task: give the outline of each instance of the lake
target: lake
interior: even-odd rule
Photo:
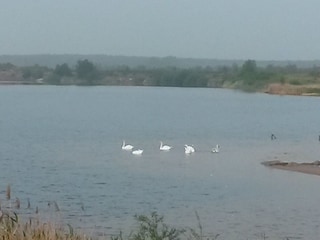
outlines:
[[[206,236],[220,235],[219,239],[262,239],[264,234],[272,239],[320,239],[320,211],[318,207],[320,199],[320,176],[277,170],[264,167],[260,162],[270,160],[278,160],[302,162],[320,160],[320,98],[314,97],[269,95],[260,93],[245,93],[226,89],[128,87],[24,86],[0,86],[0,93],[0,198],[3,205],[12,204],[17,196],[21,202],[21,209],[17,210],[22,216],[36,216],[35,209],[39,209],[39,217],[53,219],[93,233],[109,235],[122,232],[129,233],[135,226],[134,214],[149,214],[154,211],[165,217],[165,222],[172,226],[197,228],[197,212]],[[142,156],[134,156],[130,152],[121,150],[122,140],[144,150]],[[174,147],[170,152],[163,152],[159,150],[160,140]],[[184,144],[193,144],[197,151],[190,155],[184,154]],[[5,201],[5,189],[9,183],[11,187],[12,202]],[[209,152],[218,143],[221,147],[220,152],[216,154]],[[61,210],[57,212],[48,202],[56,202]],[[273,132],[278,139],[271,141],[270,137]],[[30,199],[31,208],[27,209],[27,200]]]

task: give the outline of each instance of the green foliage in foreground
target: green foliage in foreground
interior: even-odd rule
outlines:
[[[160,240],[164,239],[173,240],[178,240],[180,239],[180,235],[186,231],[182,229],[178,230],[179,229],[169,227],[168,225],[163,222],[163,216],[159,216],[156,212],[152,212],[151,217],[149,217],[145,215],[136,215],[135,218],[139,224],[139,229],[138,227],[137,231],[132,234],[132,240]]]
[[[7,185],[6,192],[6,199],[5,204],[0,204],[0,239],[3,240],[83,240],[95,239],[97,236],[88,237],[87,235],[75,232],[72,226],[68,224],[64,226],[59,225],[48,222],[43,223],[39,221],[39,216],[33,217],[30,216],[29,220],[25,222],[20,222],[18,216],[13,210],[11,202],[11,189],[10,185]],[[144,215],[135,215],[134,217],[137,223],[137,227],[126,237],[123,236],[122,232],[115,236],[110,237],[114,240],[180,240],[181,238],[191,240],[203,240],[202,228],[198,214],[196,213],[198,222],[199,232],[191,228],[185,229],[180,229],[167,225],[164,221],[164,217],[153,211],[150,216]],[[20,202],[19,198],[16,198],[15,206],[16,210],[20,208]],[[54,201],[48,203],[54,205],[56,211],[60,210],[57,203]],[[211,239],[215,239],[220,235],[216,235]],[[30,205],[29,200],[27,205]]]
[[[0,239],[5,240],[46,240],[44,239],[53,240],[89,240],[97,238],[96,236],[89,237],[87,235],[75,232],[71,225],[68,224],[64,227],[49,223],[42,223],[36,219],[30,220],[24,223],[20,222],[17,214],[14,212],[6,210],[2,211],[0,209]],[[202,232],[202,228],[198,214],[197,216],[199,231],[190,228],[186,229],[179,229],[171,227],[164,222],[164,216],[159,216],[156,212],[152,212],[150,216],[144,215],[136,215],[135,218],[138,224],[137,228],[131,232],[130,236],[124,237],[121,231],[117,236],[111,236],[112,240],[174,240],[186,239],[191,240],[214,240],[218,238],[219,234],[209,238],[208,237],[204,238]]]

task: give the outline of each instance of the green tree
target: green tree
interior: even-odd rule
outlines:
[[[314,80],[317,80],[319,78],[320,74],[320,67],[314,66],[308,71],[308,74],[313,77]]]
[[[98,75],[97,69],[93,63],[86,59],[84,60],[80,60],[77,62],[76,69],[77,76],[78,78],[86,81],[85,83],[88,84],[93,84],[93,81],[97,79]]]
[[[51,73],[46,79],[46,81],[48,84],[59,85],[61,84],[61,76],[57,75],[58,74]]]
[[[256,61],[254,60],[250,60],[250,59],[246,61],[245,61],[243,65],[242,64],[241,74],[245,76],[248,75],[252,75],[256,73],[257,72],[257,68]]]
[[[254,85],[255,82],[257,78],[257,66],[255,61],[253,60],[248,60],[243,63],[245,64],[243,64],[239,74],[240,78],[243,80],[244,85]]]
[[[58,66],[57,64],[54,70],[54,74],[55,74],[62,77],[65,76],[72,76],[72,72],[68,65],[68,64],[65,63],[61,65],[58,64]]]
[[[36,64],[36,65],[24,67],[21,68],[24,80],[25,79],[36,79],[43,78],[45,74],[49,72],[50,71],[48,67],[44,66],[40,66]]]
[[[11,70],[16,68],[16,66],[10,63],[0,63],[0,71],[4,71]]]

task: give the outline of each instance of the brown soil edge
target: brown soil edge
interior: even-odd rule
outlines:
[[[320,175],[320,161],[316,161],[308,163],[301,163],[291,162],[273,161],[265,161],[267,162],[262,162],[263,165],[272,168],[285,170],[298,172],[307,174]]]
[[[270,83],[264,90],[265,93],[279,95],[291,95],[310,96],[320,96],[320,85],[318,84],[311,84],[297,85],[293,85],[285,83],[286,84],[276,83]]]

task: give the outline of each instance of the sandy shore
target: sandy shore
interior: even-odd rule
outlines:
[[[273,161],[265,161],[267,162],[262,162],[262,164],[268,167],[285,170],[299,172],[309,174],[320,175],[320,161],[317,161],[309,163],[301,163],[291,162]]]

